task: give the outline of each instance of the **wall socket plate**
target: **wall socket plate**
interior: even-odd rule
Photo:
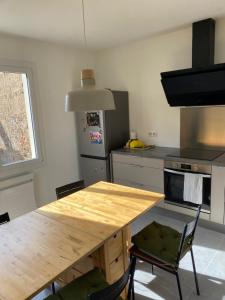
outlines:
[[[148,136],[151,137],[157,137],[158,135],[156,131],[154,130],[152,130],[148,132]]]

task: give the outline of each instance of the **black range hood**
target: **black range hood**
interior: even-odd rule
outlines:
[[[225,64],[213,64],[214,60],[215,23],[214,19],[208,19],[193,23],[192,58],[192,68],[161,73],[161,82],[168,102],[170,106],[198,106],[221,105],[225,105]]]

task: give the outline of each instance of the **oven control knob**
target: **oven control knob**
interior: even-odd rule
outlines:
[[[192,171],[197,172],[198,172],[198,166],[196,165],[192,165]]]
[[[179,166],[179,164],[175,162],[174,162],[172,166],[173,169],[177,169]]]

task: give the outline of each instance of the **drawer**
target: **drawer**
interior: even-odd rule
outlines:
[[[109,263],[113,262],[122,252],[123,250],[123,246],[122,231],[119,231],[112,237],[107,241],[105,247],[106,245],[107,249]]]
[[[119,184],[140,189],[147,190],[152,192],[161,193],[163,194],[164,193],[164,189],[161,187],[156,187],[148,185],[146,185],[132,181],[116,178],[115,177],[113,182]]]
[[[123,258],[123,254],[122,254],[112,262],[109,266],[109,273],[110,277],[109,282],[111,284],[115,282],[117,280],[123,275],[125,271]]]
[[[119,163],[120,162],[117,162],[113,163],[113,175],[114,179],[119,179],[126,180],[135,184],[143,185],[143,187],[146,186],[150,186],[157,187],[163,190],[164,186],[164,177],[163,170],[146,167],[135,165]]]
[[[82,259],[79,262],[72,266],[69,270],[65,271],[62,275],[61,274],[58,280],[57,280],[61,286],[63,286],[67,284],[73,280],[79,277],[88,272],[94,268],[94,264],[92,258],[90,257],[86,257]]]
[[[90,256],[86,257],[82,259],[77,263],[75,265],[74,264],[72,268],[82,274],[84,274],[88,272],[94,268],[94,265],[93,260]]]
[[[66,271],[62,274],[60,276],[57,280],[57,281],[61,287],[65,286],[66,285],[75,279],[83,275],[83,274],[72,268]]]
[[[163,169],[164,165],[164,161],[161,159],[151,158],[141,157],[130,155],[112,154],[112,157],[113,163],[116,162],[120,162],[120,163],[136,165],[141,166],[153,168]]]
[[[120,184],[123,185],[140,189],[147,190],[153,192],[161,193],[164,194],[164,189],[160,187],[157,187],[145,185],[133,182],[126,180],[125,180],[114,178],[114,183]],[[164,200],[161,200],[156,206],[165,208],[164,207]]]

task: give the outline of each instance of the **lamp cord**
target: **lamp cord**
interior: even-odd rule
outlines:
[[[85,15],[84,0],[82,0],[82,11],[83,25],[83,31],[84,45],[87,50],[87,42],[86,31],[85,16]]]

